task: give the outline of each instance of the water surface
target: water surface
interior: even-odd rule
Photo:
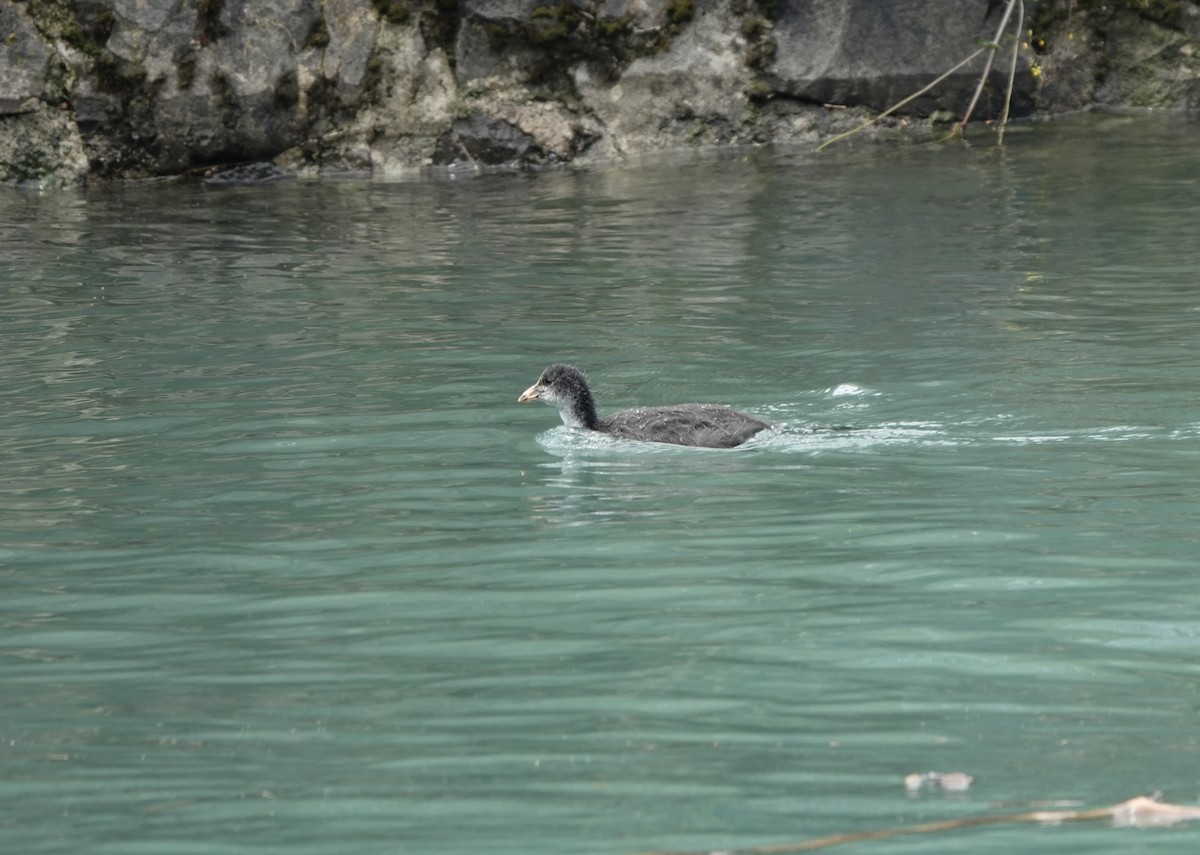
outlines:
[[[742,847],[1026,808],[1032,801],[1070,799],[1095,807],[1156,789],[1185,804],[1197,799],[1200,505],[1200,243],[1200,161],[1191,120],[1095,117],[1012,132],[1006,146],[847,147],[828,156],[778,149],[527,176],[221,187],[117,186],[74,195],[0,192],[0,338],[3,342],[0,514],[0,850],[25,853],[606,853]],[[549,408],[514,402],[550,361],[574,361],[590,374],[602,409],[693,400],[727,402],[777,423],[743,449],[715,451],[619,443],[566,430]],[[855,845],[855,853],[1196,851],[1200,828],[1134,831],[1098,825],[989,827]],[[976,775],[970,792],[905,794],[903,775],[932,769]]]

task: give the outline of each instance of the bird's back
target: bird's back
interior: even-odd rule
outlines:
[[[636,408],[615,413],[601,420],[597,429],[614,437],[698,447],[729,448],[739,445],[770,426],[767,422],[723,405],[713,404],[681,404],[669,406]]]

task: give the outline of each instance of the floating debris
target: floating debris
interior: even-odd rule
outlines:
[[[1111,806],[1087,810],[1041,810],[1016,814],[986,815],[931,822],[916,825],[837,834],[796,843],[723,850],[705,850],[701,852],[648,852],[641,855],[780,855],[818,850],[862,841],[888,839],[893,837],[946,832],[987,825],[1018,823],[1035,823],[1051,825],[1080,821],[1110,820],[1113,827],[1164,827],[1200,819],[1200,806],[1179,805],[1162,802],[1159,792],[1149,796],[1139,796]],[[951,774],[971,779],[963,773],[930,773],[906,775],[906,787],[910,779],[917,782],[917,788],[935,781],[945,789],[944,779]]]
[[[911,793],[915,793],[927,786],[936,786],[948,792],[963,792],[970,788],[976,779],[967,773],[959,772],[944,773],[931,771],[920,773],[911,773],[905,776],[904,780],[905,788]]]

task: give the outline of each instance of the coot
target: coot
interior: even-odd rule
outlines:
[[[537,382],[519,395],[518,402],[542,401],[557,408],[566,426],[585,428],[620,438],[701,447],[728,448],[737,446],[771,425],[767,422],[723,405],[693,403],[659,407],[643,407],[621,411],[602,418],[597,417],[594,399],[583,373],[573,365],[553,364],[543,371]]]

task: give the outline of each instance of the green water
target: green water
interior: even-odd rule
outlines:
[[[847,148],[828,156],[768,150],[579,172],[382,183],[283,183],[252,187],[110,186],[78,195],[0,191],[0,461],[0,851],[16,853],[497,853],[604,853],[742,847],[1028,808],[1030,801],[1074,799],[1092,808],[1161,788],[1172,802],[1196,802],[1200,704],[1200,241],[1200,155],[1190,120],[1105,117],[1017,130],[1006,147]],[[727,402],[778,424],[740,450],[712,451],[614,442],[567,431],[550,408],[514,402],[547,363],[572,360],[589,372],[602,409],[693,400]],[[1196,852],[1200,827],[1133,830],[1098,825],[988,827],[857,844],[837,852]],[[976,775],[969,793],[905,793],[903,775],[932,769]]]

